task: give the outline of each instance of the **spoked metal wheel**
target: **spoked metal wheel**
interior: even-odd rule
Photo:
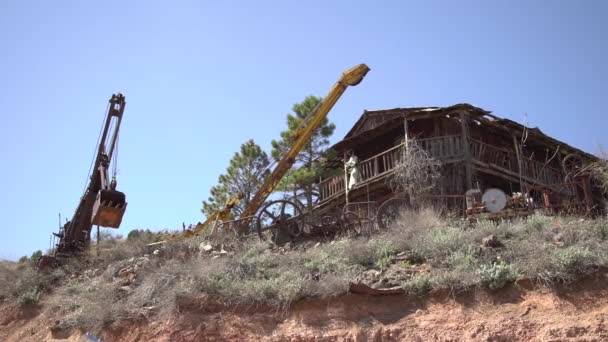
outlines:
[[[577,154],[568,154],[562,161],[562,167],[566,176],[565,177],[565,182],[570,182],[583,168],[583,160],[581,156]]]
[[[408,206],[407,200],[402,198],[394,198],[386,201],[379,207],[376,218],[376,221],[380,229],[386,229],[390,227],[396,220],[399,216],[402,210]]]
[[[304,225],[302,211],[298,205],[293,202],[285,200],[277,200],[269,203],[262,208],[258,215],[257,226],[258,235],[262,240],[272,242],[279,245],[288,242],[301,235]]]

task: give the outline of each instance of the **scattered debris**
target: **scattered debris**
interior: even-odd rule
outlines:
[[[482,247],[485,248],[500,248],[504,247],[504,244],[498,240],[497,236],[492,234],[482,239]]]

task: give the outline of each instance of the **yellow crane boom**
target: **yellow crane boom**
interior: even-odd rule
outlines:
[[[348,86],[355,86],[360,83],[370,69],[366,64],[360,64],[342,73],[341,77],[334,85],[318,107],[304,121],[305,125],[297,130],[294,135],[294,141],[290,149],[281,159],[274,170],[267,178],[261,187],[256,193],[253,198],[248,204],[241,215],[244,218],[252,216],[259,210],[266,200],[295,162],[297,156],[309,141],[314,133],[321,125],[323,121],[344,92]]]
[[[242,234],[246,233],[253,217],[260,209],[270,194],[274,191],[281,180],[284,176],[294,164],[298,155],[310,140],[315,131],[319,128],[330,111],[342,95],[348,86],[355,86],[360,83],[370,69],[366,64],[360,64],[345,71],[326,96],[322,101],[302,122],[296,131],[293,136],[294,140],[289,150],[281,159],[274,170],[267,178],[263,184],[245,208],[240,217],[241,221],[239,225],[239,233]],[[243,194],[238,194],[235,198],[229,199],[226,203],[223,209],[211,215],[202,223],[198,223],[194,229],[185,232],[177,236],[174,235],[168,238],[187,237],[199,234],[205,230],[210,224],[214,223],[225,222],[229,220],[231,209],[243,198]]]

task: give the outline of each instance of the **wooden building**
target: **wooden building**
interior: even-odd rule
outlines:
[[[348,173],[337,171],[339,175],[320,180],[318,186],[320,197],[315,209],[321,212],[341,211],[349,203],[375,203],[379,205],[395,195],[387,183],[409,140],[413,139],[432,156],[442,162],[442,177],[430,198],[454,210],[465,208],[465,193],[470,189],[480,189],[497,188],[510,195],[517,192],[528,194],[532,199],[533,206],[555,212],[573,207],[589,211],[600,208],[603,198],[592,185],[589,177],[576,173],[584,164],[598,159],[592,155],[545,135],[537,128],[528,128],[516,122],[494,116],[490,112],[468,104],[459,104],[447,107],[399,108],[384,110],[365,111],[344,138],[332,147],[339,157],[333,164],[337,170],[344,169],[344,162],[351,152],[359,158],[360,181],[347,192]]]

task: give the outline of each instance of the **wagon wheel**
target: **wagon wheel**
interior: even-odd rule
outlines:
[[[346,232],[353,232],[357,235],[360,235],[362,233],[363,229],[362,219],[360,217],[357,212],[352,211],[348,211],[343,214],[342,219],[343,224]]]
[[[385,229],[389,228],[392,223],[397,219],[403,209],[407,207],[408,203],[406,199],[400,198],[394,198],[386,201],[379,207],[376,218],[376,221],[380,229]]]
[[[581,156],[577,154],[568,154],[562,161],[562,167],[565,174],[565,181],[567,182],[571,180],[579,172],[583,169],[583,161]]]
[[[340,222],[338,218],[332,215],[325,215],[320,218],[319,225],[318,225],[312,235],[327,237],[333,236],[339,229]]]
[[[332,215],[326,215],[321,218],[321,232],[319,232],[323,235],[333,235],[338,230],[340,230],[336,228],[340,225],[339,219]]]
[[[326,215],[322,217],[321,218],[321,224],[323,227],[327,227],[338,224],[337,223],[337,219],[334,216],[330,215]]]
[[[257,231],[261,240],[270,241],[276,244],[283,244],[299,236],[302,232],[304,225],[302,211],[298,205],[293,202],[285,200],[277,200],[269,203],[264,206],[259,213],[257,219]]]

